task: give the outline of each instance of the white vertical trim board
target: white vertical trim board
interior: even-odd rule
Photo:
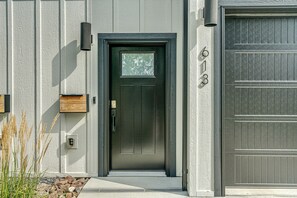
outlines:
[[[13,99],[14,101],[13,93],[14,95],[13,87],[13,83],[12,83],[14,78],[13,77],[13,50],[12,43],[13,37],[12,30],[13,26],[12,21],[12,0],[7,0],[7,66],[8,70],[7,83],[7,93],[11,95],[11,110],[12,114],[14,112],[14,108],[13,103],[14,105]]]
[[[189,19],[189,68],[188,72],[189,76],[188,87],[188,119],[188,165],[189,169],[188,180],[188,191],[190,196],[214,196],[213,164],[213,126],[213,121],[212,117],[213,107],[212,77],[213,73],[213,57],[211,56],[213,53],[213,32],[212,28],[205,28],[203,22],[203,18],[200,14],[204,6],[204,1],[189,0],[189,11],[188,15]],[[200,52],[205,46],[211,55],[204,59],[199,58]],[[201,78],[203,74],[207,74],[209,77],[209,82],[206,86],[201,86]],[[206,71],[202,72],[200,68],[202,63],[206,59]]]
[[[41,121],[42,111],[42,70],[41,49],[41,21],[41,4],[40,0],[35,0],[35,28],[35,130],[36,128],[35,135],[35,139],[34,141],[36,145],[39,126],[38,126]],[[40,152],[39,151],[35,149],[35,156],[37,152],[38,153]],[[42,169],[42,164],[40,168]]]
[[[182,78],[183,72],[183,27],[183,2],[180,0],[171,0],[171,32],[176,32],[177,34],[177,63],[176,74],[177,72],[176,79],[177,86],[176,95],[176,105],[177,103],[176,112],[177,118],[176,129],[177,133],[176,134],[176,151],[177,149],[176,158],[176,165],[177,175],[180,176],[182,175],[182,122],[181,124],[183,112],[182,111],[183,81],[183,76]]]
[[[89,105],[91,105],[92,97],[92,81],[91,68],[92,62],[91,57],[91,53],[86,52],[86,88],[85,88],[87,95],[88,93],[90,98]],[[94,148],[91,140],[90,137],[92,133],[87,133],[86,144],[86,170],[87,173],[96,172],[96,170],[93,170],[93,167],[91,162],[93,158],[92,157],[92,151],[96,150]],[[90,22],[92,25],[92,20],[91,16],[92,12],[91,7],[92,9],[92,1],[85,1],[86,7],[85,5],[85,10],[86,14],[85,21]],[[90,113],[89,112],[86,116],[86,131],[92,131],[92,114]],[[93,39],[94,37],[96,35],[93,35]]]
[[[66,72],[66,51],[64,50],[63,49],[66,44],[66,33],[65,6],[65,0],[60,0],[60,77],[59,81],[60,89],[60,94],[66,94],[66,78],[65,80]],[[61,130],[60,137],[60,144],[59,150],[60,156],[60,172],[62,173],[66,173],[66,154],[64,142],[66,142],[66,131],[65,114],[61,114],[60,117],[60,132]]]

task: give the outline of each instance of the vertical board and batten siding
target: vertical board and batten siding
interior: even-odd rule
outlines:
[[[26,112],[29,125],[33,127],[35,131],[41,120],[49,127],[54,117],[59,111],[59,95],[72,93],[79,94],[84,94],[87,92],[86,53],[80,51],[79,47],[80,33],[80,23],[86,21],[87,11],[86,6],[88,0],[29,0],[25,1],[15,0],[0,0],[0,94],[5,93],[11,94],[12,102],[12,113],[16,115],[19,121],[22,111]],[[86,114],[61,114],[59,119],[51,133],[52,140],[42,166],[43,170],[53,174],[68,173],[79,174],[83,175],[87,173],[87,161],[86,157],[87,149],[87,118]],[[66,150],[65,142],[66,134],[78,134],[79,138],[79,147],[75,150]],[[29,149],[35,145],[34,134],[28,144]],[[7,115],[0,115],[0,124],[2,124]],[[34,153],[34,148],[29,151]]]
[[[182,110],[182,40],[183,25],[182,0],[92,0],[29,0],[25,1],[15,0],[0,0],[0,94],[11,94],[12,100],[12,113],[20,118],[21,112],[25,110],[30,125],[36,128],[41,120],[49,126],[55,116],[59,111],[59,94],[83,94],[88,93],[92,97],[98,95],[97,34],[105,32],[168,32],[177,32],[177,47],[177,169],[177,174],[181,176]],[[83,113],[71,114],[61,114],[51,134],[52,140],[47,155],[43,161],[42,168],[52,174],[69,173],[75,175],[98,175],[98,104],[90,104],[90,111],[87,115]],[[80,52],[80,23],[85,21],[92,22],[92,30],[94,37],[94,42],[91,52]],[[78,134],[78,149],[66,149],[65,143],[67,134]],[[7,116],[0,114],[0,125]],[[34,146],[34,137],[29,143]]]
[[[0,50],[0,94],[5,94],[8,92],[7,87],[7,75],[8,71],[7,62],[7,20],[6,9],[7,5],[6,1],[2,0],[0,0],[0,47],[1,45]],[[3,121],[5,118],[5,116],[1,114],[0,115],[0,125],[2,125]]]
[[[97,85],[98,74],[97,39],[97,34],[102,33],[177,33],[177,91],[176,95],[177,99],[177,125],[176,123],[177,129],[177,145],[176,143],[177,154],[176,158],[177,164],[177,175],[181,175],[182,155],[182,75],[183,71],[182,58],[182,52],[183,44],[182,46],[183,30],[183,0],[101,0],[92,1],[92,33],[94,36],[94,44],[92,48],[92,69],[91,74],[92,82],[90,88],[94,94],[98,95]],[[97,134],[91,134],[95,138],[90,139],[90,145],[97,145],[93,148],[98,148],[97,143]],[[92,115],[95,115],[90,122],[96,122],[97,116],[96,108],[91,109]],[[97,153],[95,152],[90,157],[97,159]],[[89,167],[93,170],[98,167]],[[91,127],[95,127],[95,124],[91,124]],[[97,128],[93,128],[92,130],[97,130]]]
[[[42,116],[42,120],[49,122],[52,120],[57,113],[59,108],[60,79],[60,67],[61,65],[59,49],[60,49],[60,31],[59,23],[60,25],[59,14],[59,0],[53,1],[42,1],[40,7],[40,19],[41,17],[40,26],[40,36],[41,40],[40,45],[40,58],[41,62],[40,71],[40,84],[41,106],[40,111]],[[60,142],[60,122],[57,122],[55,127],[52,132],[51,136],[52,138],[52,142],[49,147],[48,152],[48,156],[44,160],[44,164],[48,165],[48,171],[58,173],[60,170],[60,152],[59,148]]]
[[[86,8],[87,0],[73,1],[65,0],[64,10],[65,32],[65,40],[64,51],[66,67],[64,71],[64,86],[65,93],[69,94],[74,93],[86,93],[86,52],[80,51],[79,43],[80,41],[80,23],[86,20]],[[65,114],[65,132],[68,134],[78,134],[79,145],[78,149],[71,149],[65,150],[66,157],[65,166],[65,172],[71,173],[80,172],[86,173],[87,171],[86,167],[87,161],[86,155],[87,153],[86,146],[87,148],[87,129],[86,127],[87,123],[86,114],[82,113],[78,113],[74,114]],[[92,159],[88,161],[92,164]],[[89,149],[95,149],[94,147]]]
[[[13,114],[17,115],[19,119],[22,112],[26,112],[27,116],[27,120],[30,125],[33,125],[33,131],[35,128],[35,101],[36,103],[35,96],[36,92],[35,85],[35,62],[36,57],[35,50],[35,5],[34,1],[12,1],[11,16],[12,14],[12,44],[11,42],[12,50],[12,69],[13,73],[11,82],[12,86],[11,94],[12,96],[12,108]],[[34,135],[32,135],[28,143],[28,151],[30,155],[34,153],[35,142]]]

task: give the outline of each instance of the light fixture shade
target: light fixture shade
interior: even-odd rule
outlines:
[[[217,25],[218,15],[218,0],[205,0],[204,17],[204,26],[209,27],[213,27]]]
[[[84,23],[81,23],[81,40],[80,45],[81,50],[86,51],[90,51],[91,49],[92,40],[91,29],[91,24],[86,22],[82,22]]]

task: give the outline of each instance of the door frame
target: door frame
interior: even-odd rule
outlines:
[[[109,67],[110,63],[109,59],[110,55],[109,53],[110,45],[123,44],[154,44],[163,45],[165,48],[165,120],[165,167],[166,175],[172,177],[176,177],[176,43],[177,33],[99,33],[98,36],[98,130],[99,134],[98,147],[98,163],[99,167],[98,176],[103,177],[108,175],[110,167],[110,144],[109,117],[110,107],[109,96],[110,96],[109,89],[110,85],[109,76]]]
[[[251,12],[251,11],[262,14],[271,13],[271,11],[276,10],[283,12],[285,14],[286,12],[294,10],[297,11],[297,2],[293,3],[289,0],[285,0],[281,2],[270,0],[264,2],[260,1],[247,0],[243,0],[239,2],[236,0],[220,0],[218,8],[218,17],[219,17],[217,26],[214,29],[214,96],[214,186],[215,196],[225,196],[225,188],[224,179],[225,175],[224,171],[223,144],[223,128],[222,124],[223,112],[222,110],[223,106],[222,101],[223,93],[222,91],[223,87],[222,77],[223,73],[222,66],[224,64],[225,42],[225,25],[226,11],[236,13],[240,12],[245,13]]]

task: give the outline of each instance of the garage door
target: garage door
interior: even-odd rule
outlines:
[[[223,179],[225,186],[296,186],[297,182],[297,17],[291,16],[257,16],[251,17],[227,17],[225,21],[225,50],[223,64],[222,108],[223,115],[222,120],[223,126]]]

